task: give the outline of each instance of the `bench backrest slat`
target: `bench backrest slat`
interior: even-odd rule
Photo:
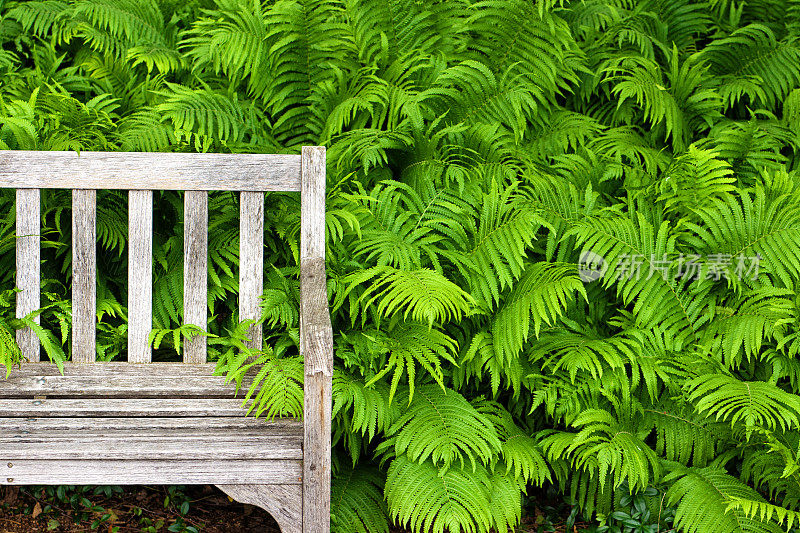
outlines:
[[[184,201],[184,293],[183,297],[184,315],[184,323],[196,325],[205,331],[207,327],[208,221],[208,193],[204,191],[186,191]],[[198,335],[190,339],[185,339],[184,344],[183,362],[195,364],[205,363],[207,359],[207,345],[205,336]]]
[[[264,279],[263,275],[264,267],[264,194],[257,192],[242,192],[240,199],[240,228],[239,315],[240,320],[258,320],[261,314],[259,297],[263,294]],[[262,349],[263,335],[261,325],[253,325],[249,330],[249,336],[251,340],[248,344],[251,348]]]
[[[128,273],[128,362],[146,363],[151,361],[152,355],[148,340],[152,327],[152,294],[153,276],[152,253],[153,231],[153,192],[148,190],[130,190],[129,195],[129,248]]]
[[[16,316],[20,318],[40,308],[40,191],[36,189],[18,190],[16,192],[16,231],[17,235],[16,250],[16,262],[17,266],[16,285],[21,291],[17,293],[16,302]],[[23,357],[29,361],[40,361],[40,347],[38,337],[28,328],[17,330],[17,342],[21,350]],[[37,316],[36,322],[40,322]]]
[[[222,190],[245,191],[300,191],[300,155],[246,154],[150,153],[124,152],[37,152],[0,150],[0,188],[40,188],[143,190]]]
[[[72,310],[72,361],[77,362],[94,362],[96,358],[96,268],[97,264],[96,253],[96,190],[72,190]]]

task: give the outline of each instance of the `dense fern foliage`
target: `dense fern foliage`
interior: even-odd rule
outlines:
[[[304,143],[328,146],[327,242],[330,298],[335,331],[333,524],[337,532],[386,532],[393,522],[417,532],[504,532],[519,523],[525,494],[552,484],[587,517],[602,520],[634,493],[650,503],[652,517],[673,516],[679,530],[694,533],[772,532],[800,526],[800,3],[795,0],[430,0],[34,0],[0,2],[0,145],[3,149],[262,152],[296,153]],[[218,365],[235,380],[253,365],[261,371],[252,395],[256,412],[269,417],[301,411],[302,364],[298,350],[298,198],[290,194],[266,195],[265,344],[254,363],[245,348],[246,328],[236,317],[238,196],[212,194],[209,342]],[[104,191],[99,196],[98,357],[103,360],[125,357],[127,197]],[[182,336],[199,334],[182,323],[182,201],[179,193],[157,194],[154,346],[159,359],[174,357]],[[69,358],[69,194],[48,190],[43,196],[45,307],[40,333],[52,359]],[[0,359],[8,366],[19,360],[12,331],[33,321],[13,319],[13,192],[0,193]]]

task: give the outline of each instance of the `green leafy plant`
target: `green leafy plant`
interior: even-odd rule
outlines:
[[[257,152],[297,153],[302,144],[325,144],[328,156],[326,257],[335,346],[333,528],[338,532],[386,532],[395,523],[417,532],[505,532],[521,524],[523,501],[549,489],[570,503],[570,526],[583,517],[604,531],[766,532],[797,527],[800,508],[800,209],[800,4],[794,1],[652,0],[396,0],[125,0],[10,0],[0,5],[0,149]],[[261,320],[242,322],[237,314],[239,197],[234,193],[210,194],[209,325],[204,333],[182,322],[183,197],[177,192],[158,192],[155,204],[154,358],[173,361],[186,337],[204,334],[219,372],[242,388],[254,416],[296,416],[302,412],[302,355],[299,349],[299,202],[296,194],[265,195],[265,286]],[[15,317],[14,192],[0,190],[0,361],[7,369],[21,362],[14,331],[33,326],[53,362],[70,358],[70,199],[67,191],[42,191],[44,309],[36,316]],[[98,192],[98,360],[125,359],[127,203],[123,192]],[[264,346],[248,346],[248,327],[264,328]]]

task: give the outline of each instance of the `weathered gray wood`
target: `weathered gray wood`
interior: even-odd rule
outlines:
[[[302,462],[293,460],[226,460],[223,456],[212,460],[166,461],[71,460],[26,460],[4,461],[0,450],[0,467],[6,471],[0,478],[0,485],[30,485],[35,484],[56,485],[60,484],[77,485],[85,484],[106,485],[152,484],[155,480],[163,484],[235,484],[248,483],[271,484],[298,484],[302,482]]]
[[[264,193],[242,192],[240,199],[240,259],[239,290],[239,308],[240,320],[259,320],[261,315],[260,298],[263,292],[263,280],[264,262],[263,258],[264,238]],[[262,349],[263,330],[261,324],[255,324],[248,330],[251,341],[247,345],[254,349]]]
[[[73,190],[72,195],[72,233],[73,237],[72,250],[72,362],[93,362],[96,357],[96,247],[96,190]]]
[[[20,318],[40,308],[40,191],[36,189],[17,189],[16,194],[16,285],[20,290],[16,297],[16,317]],[[40,361],[40,344],[38,338],[30,328],[25,328],[17,331],[16,338],[24,358],[30,361]],[[39,323],[38,315],[34,322]]]
[[[233,499],[242,503],[258,506],[270,513],[280,527],[281,533],[302,533],[302,487],[298,485],[218,485],[220,489]]]
[[[129,194],[129,251],[128,274],[128,362],[150,362],[152,355],[148,340],[152,327],[152,252],[153,218],[152,191],[131,190]]]
[[[300,157],[296,155],[250,154],[153,153],[99,152],[15,151],[3,150],[0,154],[0,188],[41,188],[144,190],[196,190],[273,191],[300,191]]]
[[[143,431],[137,435],[80,435],[58,436],[37,432],[26,435],[20,434],[13,435],[0,434],[0,455],[5,460],[30,459],[34,460],[61,459],[67,457],[72,460],[108,459],[123,460],[210,460],[223,457],[228,460],[263,459],[302,459],[302,442],[300,436],[292,437],[285,435],[252,435],[205,433],[198,429],[194,434],[174,435],[165,435],[152,431]]]
[[[212,398],[169,398],[153,399],[143,398],[122,399],[116,398],[78,399],[47,398],[43,399],[7,399],[2,402],[2,413],[4,417],[176,417],[197,417],[201,416],[232,417],[245,417],[246,409],[242,407],[242,401],[238,399]]]
[[[207,327],[207,280],[208,236],[208,193],[203,191],[187,191],[185,195],[184,254],[184,323],[196,325],[205,331]],[[206,363],[206,336],[198,335],[193,338],[184,340],[184,348],[183,361],[187,363]]]
[[[69,376],[86,375],[104,379],[118,375],[139,377],[149,375],[153,376],[182,378],[195,376],[212,377],[221,384],[225,377],[214,374],[217,364],[211,363],[190,366],[175,362],[158,362],[147,364],[123,362],[108,362],[84,363],[66,362],[63,366],[63,376]],[[11,369],[11,376],[61,376],[62,372],[54,364],[47,362],[26,363]],[[0,372],[0,384],[5,379],[5,375]]]
[[[9,376],[0,375],[0,398],[28,398],[34,396],[63,397],[154,398],[168,397],[185,398],[195,397],[200,398],[226,397],[231,399],[235,394],[235,385],[225,382],[225,376],[214,376],[215,364],[186,365],[179,363],[160,363],[142,364],[113,362],[90,364],[65,364],[63,376],[51,363],[28,363],[19,368],[12,369]],[[240,396],[248,389],[251,379],[249,375],[243,378]]]
[[[332,328],[328,308],[325,269],[325,215],[326,165],[325,151],[324,147],[303,147],[301,171],[301,333],[301,351],[305,358],[304,407],[304,464],[303,517],[304,531],[326,533],[330,532],[331,435],[331,421],[333,354]]]
[[[279,419],[269,420],[264,418],[244,417],[216,417],[204,416],[193,418],[189,417],[177,418],[143,417],[104,418],[91,417],[69,418],[0,418],[0,434],[5,435],[44,433],[54,436],[94,435],[111,436],[141,435],[145,432],[156,432],[167,435],[176,435],[193,434],[200,432],[207,434],[218,433],[238,436],[259,435],[286,436],[297,439],[303,439],[302,421],[295,419]]]

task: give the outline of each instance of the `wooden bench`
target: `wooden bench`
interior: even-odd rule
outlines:
[[[232,498],[264,508],[274,516],[284,533],[329,532],[330,493],[332,334],[327,302],[325,267],[325,150],[320,147],[304,147],[301,155],[57,152],[0,151],[0,187],[16,189],[18,317],[40,308],[40,188],[72,189],[72,303],[73,307],[72,356],[62,375],[52,363],[41,363],[39,339],[29,329],[18,331],[17,340],[26,361],[5,380],[0,380],[0,466],[4,471],[1,484],[216,484]],[[215,190],[241,191],[239,319],[260,318],[259,297],[263,291],[264,191],[299,191],[301,195],[301,352],[305,358],[304,421],[281,419],[270,421],[246,417],[242,402],[206,360],[206,339],[200,335],[184,343],[183,363],[152,363],[148,337],[152,327],[152,258],[153,190],[184,190],[185,199],[184,321],[207,328],[207,276],[208,192]],[[128,362],[95,363],[96,293],[96,192],[99,188],[129,191]],[[261,347],[261,327],[251,328],[252,345]]]

